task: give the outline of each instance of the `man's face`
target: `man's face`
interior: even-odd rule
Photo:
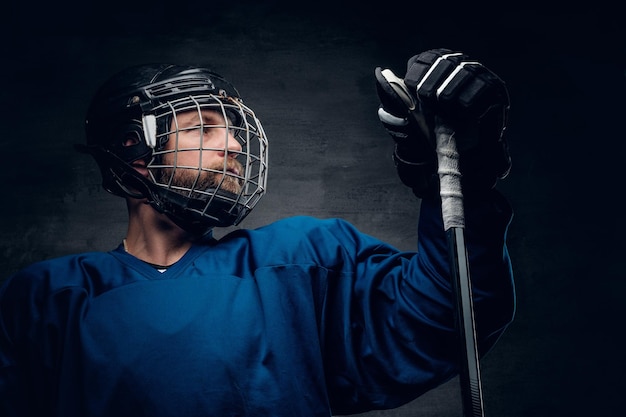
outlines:
[[[203,191],[210,188],[219,188],[236,194],[240,192],[243,184],[243,166],[235,159],[243,149],[227,126],[226,120],[220,112],[208,110],[203,110],[199,112],[194,110],[178,113],[172,122],[171,133],[165,146],[162,163],[172,167],[162,169],[162,181],[167,184],[171,182],[173,186]]]

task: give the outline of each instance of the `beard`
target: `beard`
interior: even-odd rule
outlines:
[[[234,159],[229,159],[226,163],[226,170],[223,162],[202,170],[181,168],[163,168],[161,171],[161,183],[166,184],[171,183],[173,191],[190,197],[203,199],[208,196],[202,192],[212,189],[221,190],[235,194],[239,194],[243,188],[244,180],[240,177],[244,171],[241,163]]]

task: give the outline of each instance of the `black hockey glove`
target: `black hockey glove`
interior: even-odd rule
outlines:
[[[479,63],[468,59],[464,54],[445,49],[434,49],[409,58],[404,79],[397,77],[391,70],[376,68],[377,91],[381,102],[378,113],[380,120],[396,143],[393,156],[400,179],[419,197],[424,198],[438,194],[438,182],[434,130],[437,125],[444,124],[454,129],[460,160],[463,190],[471,193],[491,189],[498,179],[505,178],[512,166],[504,133],[509,105],[508,92],[504,83],[499,77]]]
[[[379,119],[394,141],[394,150],[392,155],[399,177],[404,184],[412,189],[415,195],[421,198],[437,193],[438,188],[437,167],[437,160],[434,147],[435,139],[431,136],[433,128],[427,124],[423,111],[414,91],[409,90],[403,79],[399,78],[390,69],[375,68],[377,92],[381,102],[378,112]]]

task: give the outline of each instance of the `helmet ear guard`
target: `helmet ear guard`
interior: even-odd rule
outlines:
[[[90,154],[96,161],[100,169],[102,180],[102,185],[105,190],[110,193],[122,197],[127,197],[140,199],[146,197],[146,179],[121,158],[113,151],[99,146],[92,146],[80,144],[74,144],[75,148],[80,152]]]
[[[267,139],[260,122],[249,108],[244,105],[235,89],[220,76],[206,69],[158,64],[132,68],[115,76],[101,87],[91,104],[86,121],[87,145],[76,145],[78,150],[92,155],[100,167],[103,188],[112,194],[133,198],[145,198],[158,211],[165,214],[183,229],[195,233],[205,233],[213,227],[223,227],[235,225],[242,221],[265,193],[267,173]],[[205,129],[213,127],[223,128],[229,131],[223,148],[206,148],[201,141],[195,149],[178,149],[178,135],[181,130]],[[183,129],[178,128],[177,114],[190,111],[197,112],[202,120],[203,111],[213,111],[222,115],[224,122],[221,126],[201,124]],[[186,171],[198,176],[215,176],[222,179],[207,186],[181,186],[164,179],[163,170],[170,170],[173,178],[177,171]],[[164,163],[164,154],[173,153],[176,161],[176,153],[190,150],[200,154],[198,168],[182,166],[175,162]],[[235,174],[228,169],[226,160],[234,151],[226,149],[230,135],[236,139],[241,149],[235,152],[243,167]],[[225,154],[223,167],[219,169],[202,167],[202,153],[221,150]],[[239,192],[233,192],[221,186],[227,177],[241,185]],[[131,164],[142,159],[148,171],[147,177],[138,172]],[[166,144],[173,137],[177,142],[166,150]]]

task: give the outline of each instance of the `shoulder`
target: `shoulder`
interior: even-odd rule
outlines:
[[[2,285],[3,292],[8,291],[9,287],[13,291],[32,291],[36,288],[45,289],[46,292],[53,292],[70,287],[81,287],[85,286],[85,277],[89,275],[89,271],[93,271],[97,266],[106,264],[111,262],[111,254],[104,252],[87,252],[85,253],[75,254],[39,261],[25,267],[8,278]]]
[[[98,264],[110,261],[111,257],[110,253],[106,252],[86,252],[84,253],[72,254],[40,261],[32,264],[22,269],[18,274],[38,274],[52,272],[61,269],[68,273],[68,269],[94,264]]]
[[[286,263],[309,263],[324,264],[333,263],[340,259],[353,259],[357,253],[386,245],[377,239],[361,232],[348,221],[338,218],[331,218],[323,219],[307,216],[292,216],[255,229],[243,229],[232,232],[220,240],[219,245],[225,248],[234,249],[241,254],[244,247],[246,252],[261,264],[281,262]]]
[[[310,216],[294,216],[285,218],[255,229],[250,229],[238,231],[234,235],[244,235],[253,240],[287,241],[320,240],[343,240],[348,236],[357,236],[360,238],[366,236],[350,223],[340,218],[329,218],[323,219]]]

